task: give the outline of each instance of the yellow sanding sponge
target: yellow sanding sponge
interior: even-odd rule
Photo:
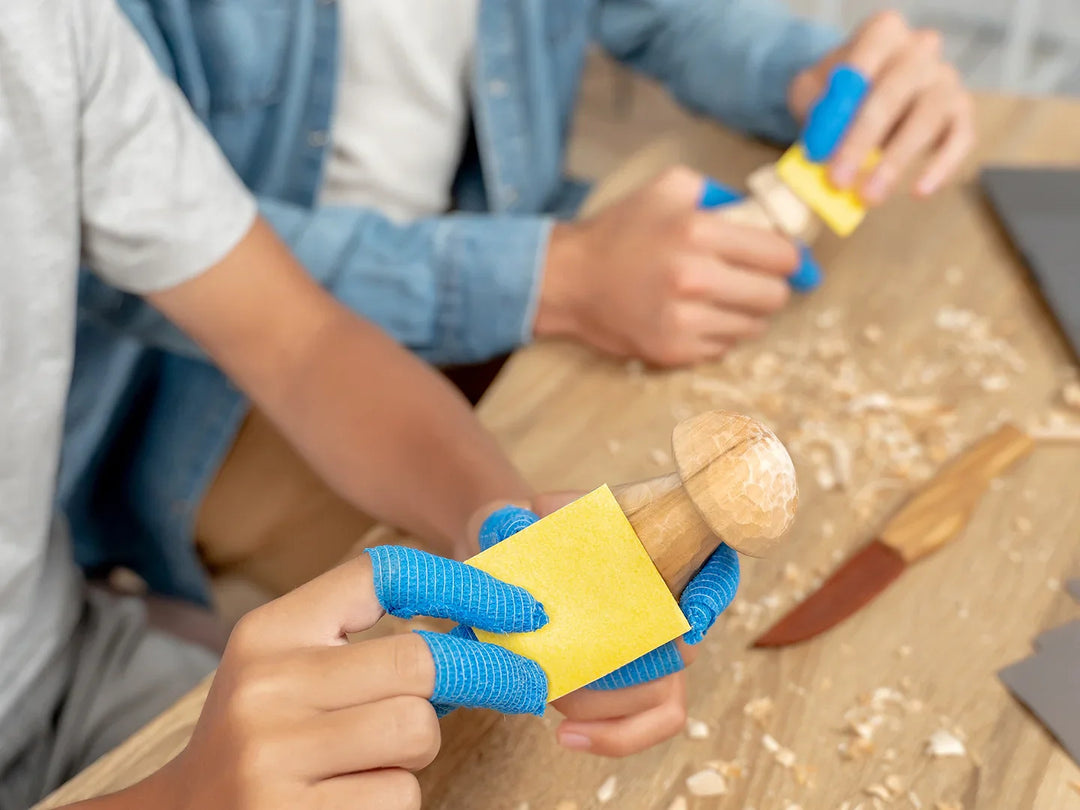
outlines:
[[[865,207],[856,193],[852,189],[841,190],[832,185],[828,178],[827,164],[813,163],[808,160],[801,144],[797,143],[786,151],[776,164],[776,172],[786,185],[799,196],[830,229],[840,236],[847,236],[859,225],[865,215]],[[876,162],[877,155],[873,155],[872,162]]]
[[[476,631],[479,640],[494,643],[539,662],[549,679],[549,702],[584,686],[687,632],[688,622],[607,486],[603,486],[467,561],[504,581],[522,586],[543,604],[550,620],[547,626],[533,633],[502,635]]]

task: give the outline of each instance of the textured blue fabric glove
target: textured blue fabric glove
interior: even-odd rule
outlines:
[[[692,628],[682,637],[689,644],[698,644],[734,597],[739,583],[740,571],[737,552],[725,545],[720,545],[684,590],[680,600],[680,606]],[[603,689],[619,689],[647,682],[681,670],[685,666],[674,642],[669,642],[590,684],[588,688]],[[536,514],[519,507],[505,507],[492,514],[481,526],[479,537],[480,547],[485,550],[539,520]]]
[[[401,546],[377,546],[365,550],[372,562],[375,594],[381,606],[390,614],[404,619],[420,615],[450,619],[495,633],[530,632],[546,625],[549,620],[541,604],[524,589],[501,581],[486,573],[461,563]],[[543,714],[548,688],[547,677],[538,664],[498,646],[479,642],[469,628],[460,626],[448,634],[419,631],[434,658],[436,677],[431,701],[440,717],[458,706],[494,709],[506,713]]]
[[[822,277],[822,271],[807,245],[800,243],[800,265],[796,272],[788,278],[788,282],[793,290],[804,293],[812,291],[821,285]],[[743,197],[736,191],[707,177],[700,202],[699,207],[703,209],[714,208],[740,201]]]

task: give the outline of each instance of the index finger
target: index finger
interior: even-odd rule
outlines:
[[[698,246],[718,256],[724,263],[786,278],[793,274],[799,266],[800,256],[795,244],[777,232],[769,229],[730,221],[724,217],[724,208],[694,213],[695,221],[691,223]]]
[[[385,612],[405,619],[420,615],[453,620],[492,632],[531,632],[548,623],[543,606],[524,589],[501,581],[484,572],[462,563],[400,546],[377,546],[253,612],[244,622],[246,636],[263,651],[343,644],[347,634],[359,632],[373,626]]]

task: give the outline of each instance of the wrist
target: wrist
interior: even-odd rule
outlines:
[[[533,326],[534,337],[575,337],[580,335],[580,318],[581,302],[585,297],[581,290],[586,264],[582,224],[558,222],[551,229],[543,271],[537,312]]]

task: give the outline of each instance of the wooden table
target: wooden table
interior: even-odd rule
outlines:
[[[468,810],[597,806],[596,790],[611,774],[618,777],[613,808],[667,808],[679,796],[688,796],[690,808],[804,808],[875,807],[868,786],[903,783],[903,795],[889,806],[914,807],[908,789],[929,809],[941,800],[965,808],[1080,808],[1080,772],[996,680],[995,670],[1028,654],[1034,635],[1079,613],[1054,582],[1080,573],[1078,478],[1080,448],[1041,447],[986,499],[962,538],[914,568],[857,616],[810,643],[778,651],[748,651],[753,631],[792,602],[794,592],[866,540],[924,470],[903,486],[886,487],[868,501],[866,484],[881,473],[857,448],[848,489],[824,492],[818,485],[819,456],[798,453],[802,502],[789,550],[774,560],[745,560],[740,604],[721,620],[690,673],[690,716],[709,724],[707,739],[682,738],[621,762],[567,753],[552,743],[554,721],[460,712],[445,720],[443,754],[422,776],[427,807]],[[975,187],[971,170],[965,183],[925,205],[901,200],[875,215],[848,241],[826,240],[817,250],[829,273],[823,290],[793,303],[766,338],[715,367],[661,374],[642,373],[569,345],[539,345],[516,354],[480,407],[482,419],[540,488],[584,487],[654,475],[661,469],[653,451],[667,447],[671,428],[686,410],[726,404],[767,417],[785,440],[804,434],[809,419],[829,420],[829,397],[780,392],[741,402],[724,394],[750,368],[761,384],[809,343],[827,362],[838,334],[848,339],[841,361],[856,365],[864,386],[895,394],[911,384],[911,371],[957,350],[957,310],[972,310],[1020,356],[1025,370],[1004,373],[1007,386],[951,372],[919,388],[956,409],[952,437],[974,438],[1005,409],[1022,424],[1050,410],[1070,362],[1061,340]],[[980,100],[981,161],[1080,162],[1080,103],[983,96]],[[41,805],[46,807],[119,788],[160,765],[184,745],[204,693],[199,690]],[[687,123],[683,133],[703,168],[732,183],[775,153],[703,123]],[[892,690],[858,711],[881,718],[870,751],[843,758],[837,748],[855,739],[845,727],[845,712],[882,686]],[[684,780],[713,759],[742,765],[725,798],[690,798]],[[967,738],[968,757],[932,760],[924,752],[926,738],[939,727],[957,730]],[[794,751],[797,767],[784,767],[762,745],[764,732]],[[775,710],[759,723],[743,707],[758,697],[771,697]]]

